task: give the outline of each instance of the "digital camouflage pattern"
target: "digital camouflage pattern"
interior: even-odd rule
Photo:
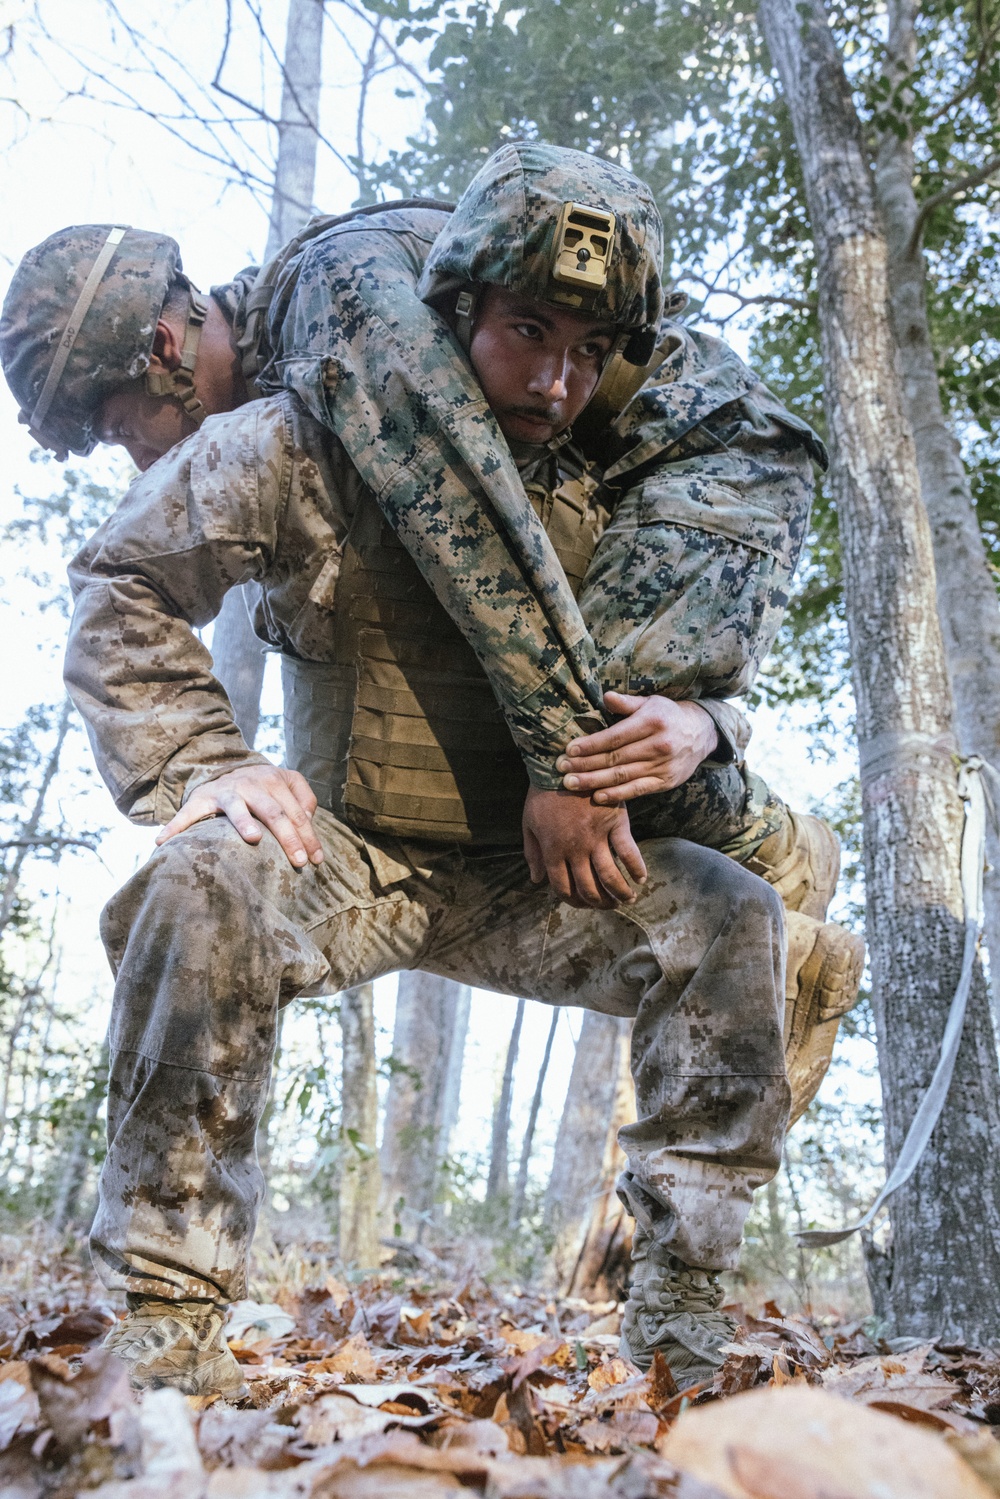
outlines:
[[[472,273],[477,245],[506,244],[512,285],[520,271],[518,251],[505,227],[516,160],[552,194],[562,162],[569,194],[593,193],[626,219],[637,179],[600,159],[546,147],[507,147],[488,163],[455,210],[479,235],[461,264],[454,248],[453,217],[436,209],[390,209],[322,230],[280,267],[257,350],[246,349],[259,389],[292,388],[318,420],[337,432],[390,522],[486,670],[534,785],[555,789],[562,783],[553,763],[591,717],[601,719],[602,685],[597,653],[503,439],[447,323],[415,293],[432,247],[448,238],[448,274],[462,280]],[[711,480],[669,532],[691,549],[696,528],[710,531],[718,572],[726,572],[722,554],[744,546],[737,570],[757,573],[770,598],[749,625],[747,682],[770,644],[804,532],[813,488],[809,456],[823,457],[818,438],[782,408],[726,345],[669,323],[661,330],[669,353],[655,389],[647,387],[594,454],[620,497],[655,460],[685,459],[689,474]],[[653,524],[631,558],[646,571],[637,581],[622,574],[629,559],[609,541],[604,564],[610,627],[625,595],[636,593],[643,609],[656,582],[645,588],[663,533]],[[248,272],[227,288],[212,289],[232,313],[238,337],[248,330]],[[780,526],[788,533],[782,562],[755,563],[762,518],[770,506],[769,548]],[[708,591],[707,581],[688,621],[676,597],[670,622],[697,637]],[[744,498],[748,508],[746,536],[732,536]],[[642,632],[643,622],[635,616],[622,621],[621,637]],[[726,576],[744,607],[752,592]],[[644,223],[634,242],[646,244],[655,229]],[[706,677],[692,694],[713,701]],[[726,645],[748,629],[744,615]],[[504,274],[500,260],[492,261],[488,274]],[[707,437],[704,424],[715,416],[716,433]],[[661,637],[648,633],[643,646],[653,648]],[[646,283],[647,313],[657,300]],[[725,489],[735,480],[740,492],[735,499]]]
[[[634,906],[614,911],[573,910],[531,883],[520,853],[476,854],[361,838],[322,811],[314,820],[327,860],[296,873],[269,833],[258,847],[246,845],[225,818],[204,822],[166,843],[110,902],[102,934],[118,981],[110,1033],[109,1145],[92,1239],[95,1261],[106,1284],[163,1298],[239,1299],[247,1293],[247,1255],[265,1185],[255,1151],[256,1124],[267,1098],[279,1006],[299,994],[342,989],[400,968],[417,968],[496,991],[632,1017],[637,1121],[621,1133],[629,1164],[624,1186],[646,1224],[690,1266],[734,1267],[751,1194],[777,1170],[789,1098],[781,1051],[783,932],[780,901],[767,885],[727,858],[676,839],[643,844],[649,877]]]
[[[434,304],[457,287],[487,283],[510,288],[541,302],[573,300],[595,318],[605,318],[622,331],[658,327],[664,302],[660,276],[663,252],[663,223],[647,185],[617,165],[596,156],[542,143],[520,142],[507,145],[492,155],[470,184],[435,241],[418,286],[419,296]],[[566,201],[607,210],[615,215],[616,225],[606,284],[599,293],[553,282],[552,271],[557,228]]]
[[[98,442],[92,426],[100,404],[113,390],[144,375],[150,363],[156,324],[172,281],[183,271],[178,244],[167,235],[129,228],[116,250],[86,316],[59,385],[58,396],[47,417],[42,435],[64,461],[69,451],[86,457]],[[25,254],[11,281],[0,318],[0,356],[7,381],[26,422],[33,411],[69,317],[113,224],[77,225],[59,231]]]
[[[250,580],[259,585],[254,628],[269,645],[301,661],[337,663],[335,620],[338,579],[348,527],[364,492],[363,481],[341,445],[292,397],[281,393],[212,419],[134,482],[121,505],[85,545],[69,570],[77,602],[67,655],[67,682],[89,727],[100,770],[120,808],[139,822],[166,822],[196,785],[238,766],[265,760],[243,743],[222,687],[212,675],[210,656],[192,631],[215,617],[228,588]],[[743,780],[727,778],[712,787],[703,810],[710,824],[727,808],[734,827],[752,826],[751,843],[773,830],[748,800]],[[707,654],[701,664],[699,686],[736,759],[747,734],[745,722],[734,705],[712,697],[714,667]],[[600,607],[591,619],[595,653],[630,670],[614,614]],[[689,678],[687,657],[667,653],[651,690],[682,697],[673,675]],[[550,484],[559,478],[558,456],[549,455],[527,473],[532,484],[548,466]],[[679,537],[693,536],[692,569],[703,566],[698,533],[678,528]],[[693,786],[676,794],[692,815],[699,792]],[[603,540],[598,543],[592,570],[601,566]],[[613,523],[604,534],[616,545]]]

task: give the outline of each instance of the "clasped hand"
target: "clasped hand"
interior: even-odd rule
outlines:
[[[572,742],[556,764],[567,791],[590,793],[597,805],[616,806],[642,795],[669,790],[687,781],[701,763],[718,749],[718,731],[712,717],[695,701],[675,701],[656,694],[648,697],[608,691],[604,698],[605,706],[621,720],[610,727]]]

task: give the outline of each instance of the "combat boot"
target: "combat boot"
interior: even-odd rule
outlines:
[[[103,1344],[128,1366],[133,1389],[172,1387],[187,1395],[222,1395],[232,1398],[248,1393],[240,1366],[229,1348],[223,1332],[225,1309],[203,1300],[165,1300],[129,1294],[127,1316],[111,1330]]]
[[[857,1000],[865,958],[865,940],[835,923],[822,923],[797,911],[786,912],[787,956],[784,1043],[786,1068],[792,1095],[789,1126],[798,1119],[815,1096],[830,1065],[840,1021]]]
[[[622,1323],[620,1355],[644,1371],[650,1367],[656,1350],[664,1357],[680,1390],[710,1381],[724,1361],[723,1346],[733,1340],[737,1325],[721,1311],[723,1292],[717,1272],[689,1267],[636,1224],[632,1247],[633,1275]]]
[[[840,872],[840,842],[833,830],[824,820],[809,814],[796,813],[783,804],[779,804],[781,823],[777,830],[768,837],[745,862],[746,867],[761,876],[777,890],[787,911],[799,912],[823,922],[837,885]]]

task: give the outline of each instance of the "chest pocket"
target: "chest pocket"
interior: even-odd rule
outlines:
[[[807,523],[813,485],[810,465],[800,442],[771,430],[766,436],[754,432],[725,451],[699,454],[662,466],[624,496],[597,547],[580,599],[581,611],[598,647],[605,684],[616,689],[691,698],[740,694],[749,688],[780,626]]]

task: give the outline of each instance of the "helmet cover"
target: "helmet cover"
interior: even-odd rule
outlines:
[[[104,399],[119,387],[145,376],[152,353],[156,326],[172,282],[183,273],[177,241],[166,235],[128,228],[115,250],[85,314],[37,439],[64,457],[70,451],[85,457],[97,443],[92,424]],[[24,422],[29,422],[80,294],[115,225],[90,223],[60,230],[26,253],[14,274],[0,316],[0,361]]]

